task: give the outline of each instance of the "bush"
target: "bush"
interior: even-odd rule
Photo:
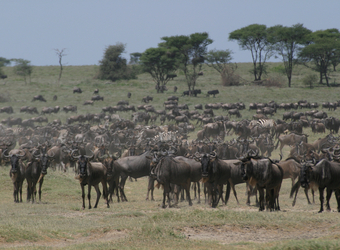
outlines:
[[[235,86],[240,85],[240,76],[237,74],[235,74],[235,70],[237,69],[237,66],[236,66],[232,65],[234,66],[229,66],[225,68],[224,69],[221,74],[221,82],[222,86]]]
[[[273,76],[271,77],[266,79],[262,82],[262,86],[269,87],[276,87],[281,88],[283,86],[284,82],[284,80],[282,76]]]
[[[318,76],[314,74],[308,74],[310,75],[306,75],[302,80],[303,84],[310,87],[311,88],[313,88],[313,85],[317,84],[318,80]]]
[[[125,45],[121,43],[117,43],[116,45],[112,45],[107,47],[105,51],[103,59],[100,61],[100,65],[99,72],[96,77],[103,80],[109,80],[114,81],[118,80],[123,79],[123,80],[136,79],[136,73],[133,67],[128,67],[126,59],[121,56],[125,51]]]

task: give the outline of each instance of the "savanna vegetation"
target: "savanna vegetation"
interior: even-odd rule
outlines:
[[[0,166],[0,182],[2,186],[0,193],[1,206],[0,217],[0,248],[37,249],[63,248],[68,249],[230,249],[340,249],[339,235],[340,217],[336,211],[318,214],[319,204],[318,193],[315,197],[315,204],[309,206],[301,189],[298,195],[297,204],[293,208],[289,196],[291,180],[284,180],[280,195],[281,212],[259,212],[252,197],[251,206],[246,206],[245,185],[236,186],[241,205],[237,205],[232,193],[228,205],[220,205],[214,210],[204,203],[198,204],[194,199],[192,208],[184,201],[174,208],[161,209],[162,190],[155,190],[155,201],[145,201],[147,186],[147,178],[142,178],[135,182],[128,182],[125,189],[129,202],[118,203],[114,200],[110,208],[106,208],[104,200],[100,200],[98,208],[81,210],[81,192],[79,184],[70,168],[66,173],[49,169],[44,181],[42,192],[42,202],[33,204],[24,202],[19,204],[13,203],[13,188],[9,175],[9,166]],[[247,108],[250,102],[296,102],[301,99],[320,103],[339,100],[338,88],[331,86],[339,84],[339,76],[336,71],[330,74],[329,88],[318,84],[311,80],[305,81],[306,75],[315,74],[312,70],[300,65],[293,68],[292,75],[292,88],[287,88],[287,79],[282,73],[283,63],[268,63],[265,77],[260,85],[253,83],[253,77],[249,72],[252,68],[252,63],[239,63],[235,72],[241,78],[239,86],[222,87],[220,74],[212,67],[202,66],[203,75],[197,78],[195,88],[201,89],[203,93],[195,97],[182,97],[181,93],[188,88],[185,74],[180,71],[176,71],[177,77],[167,83],[168,91],[158,94],[153,80],[149,73],[138,74],[137,79],[109,81],[95,78],[100,66],[65,66],[59,85],[58,78],[60,70],[58,66],[33,67],[30,83],[25,84],[23,77],[16,74],[12,67],[2,67],[3,72],[9,77],[0,80],[2,106],[12,106],[15,112],[10,115],[4,113],[0,114],[0,120],[10,117],[29,118],[33,115],[18,113],[21,106],[36,106],[40,112],[43,106],[53,106],[78,105],[78,114],[99,113],[104,106],[116,105],[119,100],[129,100],[130,105],[140,105],[143,97],[149,95],[155,97],[151,103],[156,109],[164,109],[163,102],[171,95],[179,95],[179,103],[188,105],[190,110],[194,110],[194,105],[219,102],[244,102]],[[99,94],[104,96],[104,101],[99,101],[87,106],[82,105],[85,100],[91,99],[94,89],[99,89]],[[70,115],[61,111],[57,114],[46,115],[50,121],[59,117],[63,124]],[[327,134],[313,134],[309,128],[303,131],[311,136],[307,139],[311,142]],[[237,119],[250,119],[255,111],[241,110],[242,117]],[[207,90],[218,89],[220,93],[215,98],[206,96]],[[32,102],[32,97],[39,94],[43,95],[47,102]],[[125,119],[130,119],[132,111],[118,114]],[[196,133],[200,128],[196,126],[196,131],[189,134],[189,140],[196,138]],[[340,117],[339,109],[329,112],[331,116]],[[75,86],[84,90],[81,94],[71,92]],[[282,118],[283,110],[279,110],[272,118]],[[331,207],[334,211],[337,206],[334,197],[331,201]],[[215,115],[227,115],[226,111],[218,110]],[[284,156],[288,155],[289,147],[284,147]],[[277,149],[271,157],[279,159]],[[178,86],[178,93],[173,92],[173,86]],[[132,92],[131,98],[127,99],[127,92]],[[230,135],[225,140],[230,140],[236,136]],[[24,198],[26,194],[26,183],[24,183]],[[57,100],[53,101],[54,94],[58,96]]]

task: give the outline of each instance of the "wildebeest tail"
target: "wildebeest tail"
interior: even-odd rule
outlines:
[[[155,184],[155,186],[158,190],[161,186],[162,189],[164,189],[164,185],[158,182]]]

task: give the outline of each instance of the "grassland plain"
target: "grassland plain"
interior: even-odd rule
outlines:
[[[334,197],[331,201],[332,212],[317,213],[320,204],[316,193],[314,205],[308,205],[304,194],[300,190],[295,208],[291,206],[292,201],[289,197],[291,180],[284,180],[280,195],[281,212],[259,212],[252,197],[252,206],[246,206],[245,188],[243,184],[237,187],[239,206],[232,194],[227,206],[221,205],[214,210],[203,202],[189,207],[186,201],[173,208],[161,209],[162,190],[155,190],[155,201],[145,201],[147,185],[147,178],[142,178],[135,182],[128,182],[126,186],[126,194],[129,201],[122,203],[115,202],[107,209],[102,198],[97,209],[81,210],[81,189],[71,169],[65,173],[49,170],[42,189],[42,202],[34,204],[24,202],[17,204],[13,203],[13,188],[9,175],[9,166],[0,166],[0,182],[2,186],[0,193],[0,248],[41,249],[185,249],[340,249],[340,215],[335,211],[337,206]],[[169,91],[163,94],[156,93],[152,79],[146,74],[140,74],[136,80],[111,82],[93,79],[99,66],[65,66],[60,85],[56,85],[59,71],[57,66],[34,67],[30,84],[25,84],[21,78],[14,75],[11,66],[4,69],[9,78],[0,82],[0,94],[8,98],[10,102],[2,103],[1,106],[12,106],[15,112],[11,117],[29,118],[33,115],[18,113],[21,106],[36,106],[40,112],[43,106],[63,106],[72,104],[78,106],[78,114],[99,113],[104,106],[116,105],[119,100],[127,100],[127,92],[131,92],[133,96],[129,100],[131,105],[140,105],[143,96],[150,95],[155,99],[150,103],[157,109],[163,109],[163,103],[169,95],[173,95],[173,87],[178,86],[178,97],[187,88],[182,73],[168,84]],[[210,68],[204,68],[204,75],[198,79],[197,86],[203,93],[196,98],[188,97],[180,97],[179,102],[188,104],[190,110],[197,103],[232,102],[243,101],[248,108],[249,102],[266,102],[274,100],[278,103],[285,102],[295,102],[301,99],[320,103],[339,100],[339,88],[316,87],[311,90],[302,85],[301,79],[311,71],[301,66],[296,68],[293,75],[292,88],[276,88],[256,86],[251,85],[252,76],[247,72],[252,68],[250,63],[239,64],[237,73],[244,79],[242,86],[228,87],[221,87],[219,75]],[[92,106],[82,106],[83,102],[91,98],[96,87],[104,98],[103,102],[99,101]],[[278,77],[274,70],[280,64],[270,62],[267,77]],[[50,121],[59,117],[63,123],[71,114],[61,113],[47,116]],[[33,95],[43,94],[47,103],[31,102]],[[206,97],[205,93],[212,89],[219,89],[220,93],[216,98]],[[309,136],[309,142],[327,134],[312,134],[310,129],[304,129]],[[251,119],[254,111],[242,110],[242,119]],[[83,94],[72,94],[73,87],[81,87]],[[340,117],[339,110],[326,112],[331,116]],[[333,73],[331,82],[339,83],[339,76]],[[126,119],[131,118],[131,112],[119,114]],[[273,118],[281,118],[284,111],[280,110]],[[197,128],[190,135],[190,139],[196,139]],[[8,114],[0,114],[0,120],[7,118]],[[273,158],[278,158],[278,150],[274,150]],[[219,110],[214,113],[226,115],[225,111]],[[284,148],[284,156],[288,155],[289,148]],[[26,194],[26,183],[24,183],[24,201]],[[51,101],[54,95],[58,96],[57,101]],[[235,136],[230,135],[225,140],[229,140]],[[96,198],[93,190],[92,199]],[[285,83],[285,78],[280,76]]]

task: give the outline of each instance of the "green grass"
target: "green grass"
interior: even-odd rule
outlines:
[[[237,204],[232,194],[227,206],[221,205],[214,209],[203,203],[189,207],[187,202],[183,202],[174,208],[161,209],[162,190],[155,190],[155,202],[145,201],[147,185],[147,178],[142,178],[135,182],[128,182],[125,190],[129,202],[119,203],[115,202],[107,209],[102,198],[97,209],[81,209],[81,192],[79,184],[71,170],[66,173],[49,171],[44,180],[41,203],[33,204],[24,202],[19,204],[13,204],[13,188],[9,175],[9,166],[1,166],[0,171],[0,182],[2,186],[0,190],[0,248],[43,249],[57,248],[76,249],[244,249],[338,249],[340,218],[336,212],[326,212],[318,214],[319,206],[318,193],[315,205],[308,205],[303,192],[299,192],[296,206],[292,208],[289,196],[291,180],[284,180],[280,195],[281,212],[258,212],[258,207],[245,205],[246,201],[244,185],[238,185],[237,189],[240,205]],[[31,83],[26,85],[20,77],[13,75],[12,68],[8,67],[4,69],[9,78],[0,82],[0,94],[10,98],[10,102],[2,103],[1,106],[12,106],[15,112],[12,117],[29,118],[33,115],[18,113],[21,106],[36,106],[40,112],[43,106],[63,106],[72,104],[78,106],[78,114],[99,113],[104,106],[116,105],[119,100],[127,100],[127,92],[131,92],[130,105],[141,105],[142,96],[151,95],[155,99],[150,103],[157,109],[164,109],[163,103],[173,92],[173,87],[177,85],[180,104],[187,103],[192,111],[194,105],[219,102],[245,102],[247,109],[250,102],[296,102],[301,99],[320,103],[339,100],[338,88],[320,86],[310,89],[302,85],[302,78],[312,71],[301,66],[295,68],[293,75],[292,88],[287,88],[286,78],[283,88],[260,87],[252,85],[251,63],[238,64],[237,72],[244,80],[243,85],[234,87],[221,87],[219,75],[212,68],[203,68],[204,75],[198,79],[196,88],[201,88],[203,93],[196,98],[179,96],[187,89],[183,74],[178,73],[178,77],[168,83],[169,91],[163,94],[157,94],[151,77],[147,74],[141,74],[135,80],[111,82],[93,79],[99,66],[65,66],[60,86],[56,85],[59,72],[59,66],[34,67]],[[104,102],[97,102],[92,106],[82,106],[83,101],[90,99],[96,87],[104,98]],[[279,63],[269,63],[268,75],[263,78],[277,77]],[[47,116],[50,121],[59,118],[64,123],[71,114],[60,113]],[[312,134],[310,129],[305,129],[310,142],[327,134]],[[31,102],[32,97],[41,94],[47,99],[47,103]],[[219,88],[220,94],[215,97],[206,97],[206,91]],[[246,110],[241,111],[242,119],[250,119],[255,112]],[[83,94],[72,94],[73,87],[82,87]],[[340,117],[340,110],[327,112],[331,116]],[[123,118],[130,119],[131,112],[119,113]],[[330,207],[335,210],[337,206],[333,196]],[[339,77],[336,73],[332,75],[332,81],[339,82]],[[280,110],[273,118],[281,118],[284,111]],[[197,126],[196,131],[189,134],[191,140],[196,138]],[[226,115],[226,111],[218,110],[215,115]],[[273,158],[279,158],[278,150],[274,150]],[[0,120],[7,118],[9,114],[0,114]],[[288,156],[289,148],[284,147],[284,155]],[[23,196],[26,202],[26,184],[25,182]],[[92,188],[92,204],[95,199],[95,192]],[[54,102],[52,98],[56,93],[58,100]],[[235,135],[226,137],[226,141],[232,139]]]

